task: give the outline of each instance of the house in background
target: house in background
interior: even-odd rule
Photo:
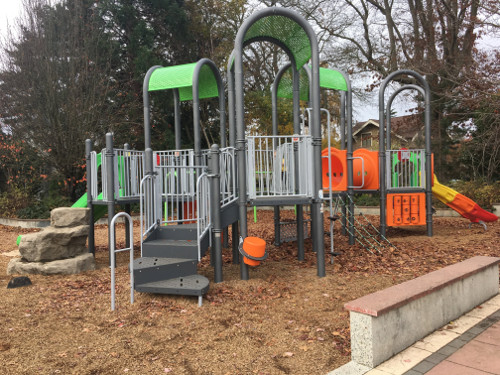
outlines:
[[[424,139],[424,125],[422,119],[422,114],[409,115],[396,117],[391,118],[391,133],[392,149],[407,148],[416,148],[421,147]],[[372,150],[379,150],[379,132],[380,126],[378,120],[371,119],[363,122],[357,122],[353,128],[353,149],[364,148]]]

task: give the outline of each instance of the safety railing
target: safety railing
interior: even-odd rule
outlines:
[[[156,168],[156,170],[160,184],[160,189],[161,199],[163,203],[163,218],[162,223],[169,223],[167,224],[190,222],[196,217],[196,186],[198,178],[204,171],[206,167],[180,166],[163,166]]]
[[[144,176],[144,152],[140,151],[120,149],[115,149],[115,164],[118,164],[116,169],[118,174],[119,192],[119,198],[138,198],[140,190],[140,182]]]
[[[210,185],[208,176],[206,172],[204,172],[197,178],[196,191],[196,203],[195,201],[196,209],[197,235],[198,241],[198,261],[202,260],[201,259],[201,243],[200,239],[209,231],[211,226],[210,215],[210,204],[209,200],[210,192]],[[211,240],[211,236],[209,236],[210,242]]]
[[[176,150],[160,151],[154,152],[153,158],[155,167],[178,166],[190,166],[194,165],[194,153],[193,149],[184,149],[182,150]]]
[[[156,192],[158,192],[157,175],[145,175],[141,181],[140,186],[140,223],[141,243],[145,236],[146,236],[159,224],[161,216],[161,195]],[[142,247],[141,249],[141,255],[142,253]]]
[[[107,159],[105,155],[105,149],[103,149],[100,154],[91,153],[92,173],[92,198],[97,200],[101,192],[103,201],[109,201],[113,199],[139,199],[140,182],[144,175],[144,152],[142,151],[119,149],[113,149],[113,166],[112,164],[114,178],[113,183],[114,197],[108,197],[107,185],[108,181],[107,177],[110,172]],[[101,164],[101,177],[99,181],[97,172],[100,158]]]
[[[236,170],[235,148],[231,147],[227,147],[220,150],[220,194],[221,206],[223,207],[237,200]]]
[[[129,262],[130,284],[130,291],[131,305],[134,301],[134,281],[133,264],[134,258],[133,223],[132,219],[129,214],[124,212],[120,212],[114,216],[111,222],[110,227],[110,250],[111,286],[111,310],[114,311],[115,309],[115,296],[116,292],[115,283],[116,261],[115,257],[117,252],[129,251],[129,255],[130,257]],[[130,246],[125,248],[120,249],[116,249],[115,232],[116,232],[115,227],[117,219],[124,216],[125,221],[125,225],[129,225],[129,239],[128,239]]]
[[[90,160],[91,166],[90,164],[91,177],[90,175],[91,183],[91,194],[92,200],[96,200],[101,192],[99,188],[100,184],[99,183],[99,170],[101,162],[101,154],[97,154],[94,150],[90,154]]]
[[[407,150],[390,150],[386,151],[386,168],[387,172],[386,179],[387,187],[390,189],[425,189],[426,185],[425,166],[426,162],[424,149],[409,149]]]
[[[305,135],[295,135],[291,136],[248,136],[247,165],[248,194],[251,199],[265,197],[292,196],[312,197],[313,193],[312,137]]]

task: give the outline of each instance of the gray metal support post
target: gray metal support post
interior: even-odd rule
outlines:
[[[112,240],[111,231],[115,229],[112,227],[111,222],[115,214],[114,179],[114,158],[113,133],[106,133],[106,145],[105,154],[107,170],[107,174],[106,179],[107,183],[107,187],[106,194],[107,192],[108,224],[108,244],[109,249],[116,244],[111,243]],[[111,260],[111,254],[109,258]]]
[[[145,149],[151,147],[151,134],[150,111],[149,88],[149,81],[154,71],[155,70],[162,67],[159,64],[150,68],[147,72],[144,79],[143,84],[143,100],[144,120],[145,142]]]
[[[220,198],[220,178],[219,155],[220,154],[218,145],[215,144],[211,146],[209,157],[209,174],[208,176],[210,180],[210,204],[212,227],[212,249],[211,253],[213,257],[214,273],[214,283],[222,282],[223,277],[222,274],[222,249],[221,236],[222,232],[221,221]]]
[[[239,264],[240,262],[240,255],[238,247],[239,243],[238,222],[234,222],[232,225],[232,263],[235,264]]]
[[[349,201],[349,211],[348,219],[349,233],[349,244],[353,246],[355,242],[354,233],[354,212],[353,191],[353,147],[352,143],[353,139],[352,134],[352,91],[349,78],[344,74],[343,74],[346,81],[348,90],[346,96],[346,106],[345,110],[346,114],[347,142],[347,160],[348,186],[347,193],[350,198]]]
[[[130,247],[130,227],[129,225],[125,225],[125,227],[126,247]],[[125,207],[125,211],[131,218],[131,204],[126,202]],[[130,170],[130,159],[125,158],[126,163],[123,163],[126,170]],[[125,151],[130,150],[130,145],[127,143],[124,144],[124,149]],[[129,176],[129,173],[124,171],[123,174],[125,176]],[[132,217],[131,220],[132,222]]]
[[[234,74],[235,82],[235,97],[236,119],[236,148],[238,168],[237,167],[239,190],[238,203],[239,207],[240,235],[243,239],[247,237],[248,232],[247,223],[247,212],[246,208],[247,202],[246,160],[246,142],[245,137],[244,114],[243,112],[244,104],[243,71],[242,66],[242,53],[235,53],[235,62],[234,66],[235,70]],[[244,262],[240,260],[240,278],[243,280],[249,280],[249,272],[248,265]]]
[[[379,171],[380,193],[380,232],[382,236],[386,236],[387,223],[386,222],[386,196],[387,192],[386,185],[386,163],[385,153],[386,149],[385,142],[385,130],[383,124],[385,124],[384,98],[385,88],[387,84],[387,79],[382,82],[379,92],[379,162]]]
[[[311,93],[312,111],[312,119],[311,130],[313,149],[313,160],[317,161],[314,168],[314,192],[312,208],[312,222],[313,220],[312,231],[313,249],[316,250],[317,260],[317,274],[320,278],[326,276],[325,264],[324,241],[324,228],[323,224],[324,220],[322,209],[323,200],[322,199],[322,188],[321,151],[321,142],[320,105],[319,63],[319,54],[316,36],[309,24],[307,24],[310,30],[309,34],[313,34],[308,36],[311,41],[312,55],[312,76],[313,88]]]
[[[180,150],[182,146],[181,145],[181,129],[180,108],[180,103],[179,92],[177,88],[175,88],[174,90],[173,88],[174,108],[174,120],[175,142],[175,148],[176,150]]]
[[[283,75],[290,67],[292,63],[286,63],[278,72],[273,82],[271,89],[272,111],[272,131],[273,136],[277,136],[279,132],[278,129],[278,99],[277,95],[279,84]],[[280,219],[280,206],[276,205],[274,208],[274,222],[275,244],[278,247],[281,243],[281,237],[280,230],[281,232]],[[273,138],[273,149],[276,149],[277,145],[277,140]]]
[[[236,144],[236,136],[235,113],[235,91],[234,72],[231,68],[234,55],[234,50],[230,55],[227,69],[228,103],[228,116],[229,138],[229,145],[234,148]]]
[[[424,88],[425,94],[425,115],[424,119],[425,123],[425,151],[426,159],[425,163],[426,181],[426,213],[427,235],[432,238],[433,234],[432,209],[432,163],[431,140],[431,93],[430,88],[426,80],[421,75],[419,80],[420,80]]]
[[[340,93],[340,146],[341,150],[346,149],[346,141],[345,137],[346,131],[346,94],[343,90]],[[345,201],[343,198],[341,206],[342,215],[341,222],[341,235],[347,235],[346,226],[347,225],[346,216],[347,210]]]
[[[86,173],[87,179],[86,183],[87,187],[87,206],[90,212],[89,219],[88,252],[95,255],[95,248],[94,213],[93,202],[91,189],[92,183],[91,177],[92,173],[91,158],[92,146],[92,142],[89,138],[85,142],[86,168]]]
[[[300,134],[300,81],[299,72],[296,67],[296,63],[292,63],[293,103],[293,114],[294,134]],[[304,260],[304,230],[303,209],[303,205],[297,205],[297,216],[296,220],[297,228],[297,232],[298,260],[300,261]],[[300,172],[299,167],[298,142],[294,144],[295,175],[296,193],[298,193]]]

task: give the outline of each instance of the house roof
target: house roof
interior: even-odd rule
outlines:
[[[404,139],[408,141],[412,140],[419,133],[423,127],[423,122],[422,122],[420,114],[409,115],[396,117],[391,118],[391,133]],[[379,124],[378,120],[372,119],[362,122],[357,122],[353,128],[353,136],[355,136],[363,130],[363,129],[369,125],[373,125],[379,128]]]

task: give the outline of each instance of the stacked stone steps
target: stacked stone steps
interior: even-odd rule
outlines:
[[[149,235],[142,245],[142,257],[134,260],[134,287],[136,291],[151,293],[196,296],[200,297],[208,291],[209,285],[209,280],[203,276],[197,274],[198,252],[198,243],[200,243],[202,257],[209,246],[209,238],[207,233],[198,240],[196,225],[192,224],[179,225],[161,226]]]

